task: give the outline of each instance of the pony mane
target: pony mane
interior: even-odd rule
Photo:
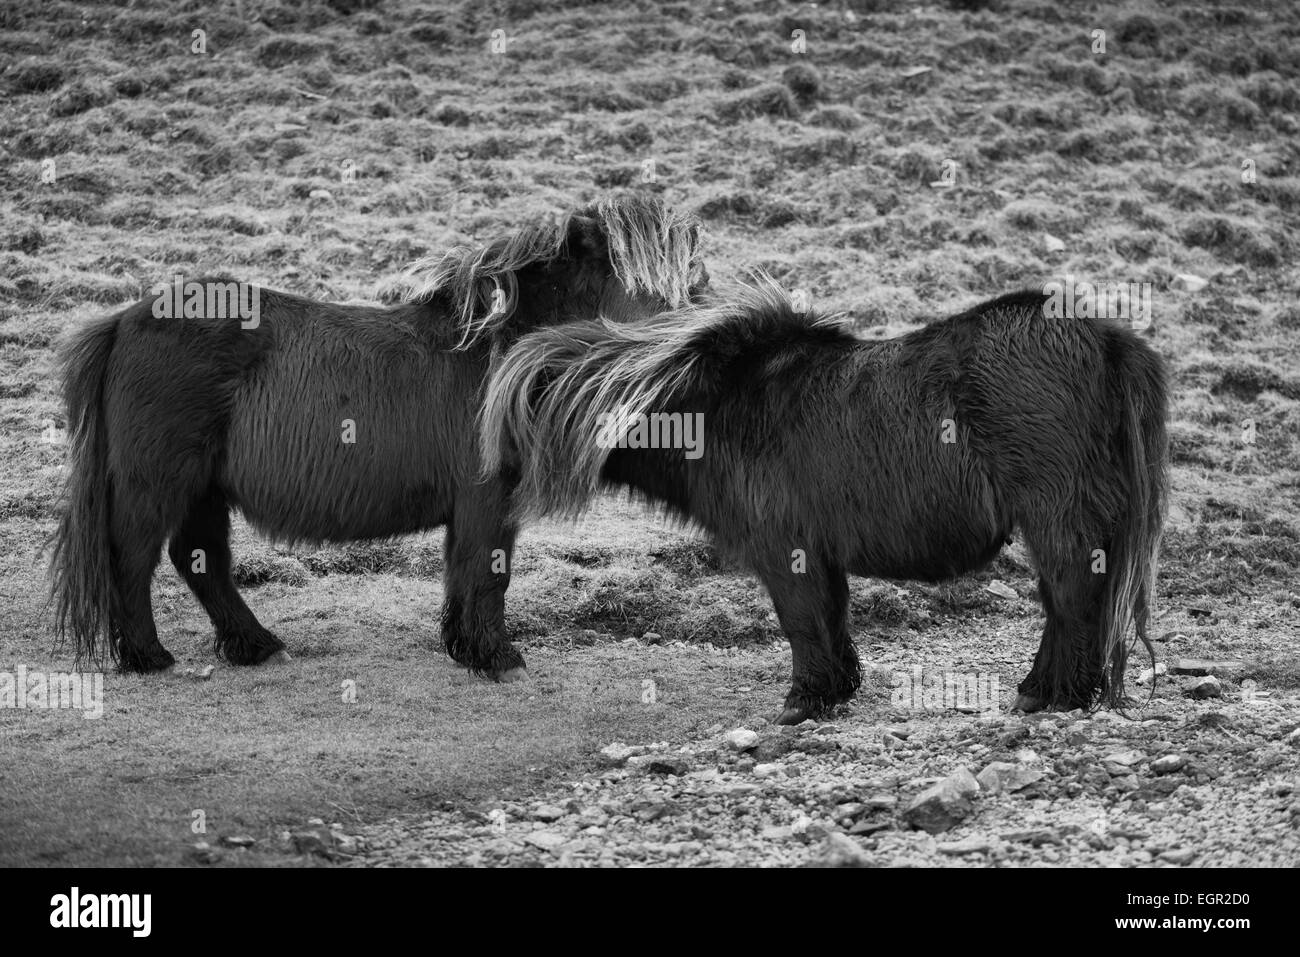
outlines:
[[[450,300],[460,336],[455,348],[463,350],[498,334],[512,317],[518,304],[518,271],[527,266],[549,264],[565,254],[571,227],[577,217],[596,221],[607,244],[610,268],[630,295],[644,293],[660,298],[672,310],[689,302],[693,270],[699,263],[700,224],[694,217],[668,208],[657,198],[631,192],[610,197],[552,218],[536,221],[480,246],[461,244],[444,253],[413,262],[398,280],[399,297],[404,302],[426,302],[439,295]]]
[[[719,290],[708,302],[666,312],[638,324],[574,323],[540,329],[519,339],[505,354],[490,376],[480,417],[480,438],[484,474],[491,474],[508,465],[519,468],[521,482],[514,496],[520,516],[555,514],[573,517],[581,514],[599,486],[600,473],[611,450],[596,440],[612,415],[629,424],[687,386],[705,386],[717,380],[716,367],[750,355],[800,343],[858,342],[841,317],[796,310],[784,290],[770,277],[757,273],[750,282]]]

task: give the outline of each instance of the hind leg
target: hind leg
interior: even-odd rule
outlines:
[[[1029,544],[1040,569],[1039,591],[1047,618],[1039,648],[1030,671],[1018,688],[1019,694],[1012,708],[1029,712],[1043,709],[1068,710],[1090,707],[1096,699],[1102,681],[1104,657],[1101,639],[1101,601],[1106,575],[1092,572],[1092,550],[1078,543],[1061,548],[1062,538],[1036,542],[1031,538]]]
[[[445,649],[454,660],[480,675],[500,681],[512,681],[524,677],[524,658],[504,635],[504,600],[510,580],[510,566],[517,529],[508,520],[507,498],[503,488],[492,483],[475,488],[459,498],[445,539],[445,596],[442,614],[442,632]]]
[[[113,595],[110,619],[110,639],[115,658],[121,671],[144,673],[163,670],[175,664],[175,659],[158,640],[151,599],[151,581],[159,560],[165,531],[147,495],[123,485],[114,490],[112,499],[111,548]]]
[[[228,505],[220,493],[210,490],[194,502],[180,527],[172,537],[168,550],[173,565],[203,606],[216,629],[215,646],[218,653],[233,665],[253,665],[261,663],[284,649],[283,643],[259,623],[236,589],[232,575],[232,558],[229,546],[230,523]]]
[[[848,632],[848,586],[845,570],[825,563],[813,562],[805,572],[799,573],[784,568],[771,570],[762,574],[793,652],[793,680],[783,709],[776,719],[777,724],[797,724],[805,719],[818,717],[834,706],[850,699],[861,683],[860,662]]]

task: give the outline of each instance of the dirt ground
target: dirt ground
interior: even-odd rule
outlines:
[[[1006,714],[1043,623],[1024,551],[1013,545],[986,573],[943,586],[854,581],[854,638],[871,674],[857,700],[819,726],[769,727],[790,680],[790,656],[761,587],[699,540],[621,500],[604,500],[582,524],[529,527],[517,558],[507,620],[531,667],[526,685],[488,685],[455,668],[436,647],[441,535],[289,552],[239,529],[236,550],[248,602],[295,656],[285,667],[233,670],[214,659],[203,613],[168,569],[154,583],[160,634],[181,665],[172,677],[104,676],[104,714],[0,708],[0,863],[268,865],[753,864],[1200,866],[1295,864],[1300,858],[1300,627],[1300,273],[1299,269],[1300,9],[1289,3],[1093,3],[1085,9],[1031,0],[937,5],[871,0],[805,5],[759,0],[716,3],[412,2],[405,0],[79,3],[9,0],[0,11],[0,672],[68,670],[71,656],[53,649],[39,546],[53,528],[66,436],[52,369],[60,337],[176,273],[219,273],[324,299],[367,299],[410,260],[625,187],[649,190],[702,216],[714,277],[758,266],[879,338],[1004,292],[1066,276],[1152,284],[1151,342],[1171,367],[1172,505],[1162,558],[1155,635],[1159,663],[1220,659],[1218,696],[1191,697],[1201,676],[1170,674],[1134,687],[1131,716]],[[919,674],[969,676],[987,693],[975,704],[900,693]]]

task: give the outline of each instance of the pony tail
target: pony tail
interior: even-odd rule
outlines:
[[[58,645],[71,637],[78,667],[87,661],[102,665],[104,648],[99,636],[107,634],[114,591],[111,568],[109,512],[110,481],[107,472],[107,442],[103,411],[103,395],[109,360],[117,334],[117,315],[98,322],[76,335],[63,356],[63,387],[71,449],[60,521],[50,540],[53,544],[51,563],[51,600],[55,605],[55,628]],[[109,642],[109,653],[116,662],[118,650]]]
[[[1121,402],[1120,467],[1127,479],[1128,499],[1111,542],[1111,569],[1102,599],[1101,638],[1104,647],[1101,703],[1118,708],[1124,706],[1124,677],[1129,651],[1127,635],[1131,625],[1154,666],[1154,649],[1146,633],[1152,603],[1168,492],[1166,419],[1167,403],[1165,376],[1158,357],[1136,339],[1130,339],[1121,346]]]

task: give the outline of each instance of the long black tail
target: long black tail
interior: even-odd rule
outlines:
[[[1139,340],[1124,333],[1125,341],[1118,350],[1122,417],[1119,446],[1120,462],[1128,488],[1127,504],[1110,544],[1107,582],[1102,601],[1101,632],[1105,663],[1101,687],[1101,702],[1114,708],[1124,705],[1124,675],[1129,653],[1128,633],[1131,626],[1149,656],[1155,656],[1146,630],[1152,603],[1168,492],[1166,376],[1159,357]]]
[[[64,352],[62,384],[71,448],[60,523],[53,537],[51,598],[55,606],[55,632],[60,645],[71,637],[78,667],[84,662],[102,663],[105,643],[115,661],[118,653],[109,637],[114,591],[112,573],[109,502],[111,492],[103,402],[108,366],[117,331],[117,316],[98,321],[76,335]]]

